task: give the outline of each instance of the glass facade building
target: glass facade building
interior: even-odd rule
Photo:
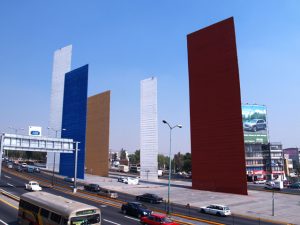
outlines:
[[[78,159],[77,174],[77,178],[84,179],[85,150],[86,132],[87,105],[88,71],[88,65],[83,66],[70,72],[66,73],[65,78],[64,97],[63,106],[62,123],[62,127],[66,129],[62,131],[61,138],[70,138],[79,143]],[[60,157],[60,174],[65,176],[74,177],[74,172],[75,154],[66,154],[62,153]]]

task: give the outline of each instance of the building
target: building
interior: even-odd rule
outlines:
[[[62,127],[66,129],[62,131],[62,138],[72,138],[75,142],[79,142],[78,160],[77,171],[77,177],[84,180],[85,155],[86,133],[87,107],[88,74],[88,65],[86,65],[66,73],[65,78],[64,97],[63,106],[62,123]],[[59,174],[65,176],[74,177],[74,170],[75,154],[66,154],[62,153],[60,157],[60,161]]]
[[[213,191],[247,195],[247,190],[244,143],[242,122],[241,101],[239,76],[236,44],[235,37],[234,22],[232,17],[190,34],[187,37],[189,75],[190,107],[191,144],[192,164],[192,188]]]
[[[296,169],[300,168],[300,148],[285,148],[287,149],[283,149],[283,153],[284,155],[288,155],[288,158],[292,160],[293,164],[293,168]]]
[[[293,161],[294,160],[290,159],[288,154],[284,154],[284,170],[285,174],[287,177],[294,176],[295,176],[294,170],[293,167]]]
[[[278,179],[283,180],[285,179],[284,166],[284,162],[282,144],[279,142],[273,142],[262,146],[263,153],[264,157],[264,163],[268,181],[269,180]]]
[[[154,77],[150,77],[152,78],[145,79],[141,81],[140,114],[140,162],[141,166],[140,171],[140,175],[141,179],[154,180],[158,180],[158,164],[157,160],[158,156],[158,140],[157,107],[157,79]]]
[[[260,143],[251,144],[247,143],[249,144],[245,144],[245,152],[246,168],[246,172],[248,180],[249,181],[256,180],[260,178],[265,178],[266,174],[266,169],[265,169],[263,153],[262,148],[262,144]]]
[[[102,93],[92,96],[88,98],[87,124],[86,143],[86,173],[101,176],[108,176],[109,162],[109,132],[110,110],[110,90]]]
[[[64,90],[65,74],[71,70],[72,45],[68,46],[64,47],[55,51],[54,54],[53,66],[52,75],[51,96],[50,103],[50,114],[49,127],[50,127],[48,136],[52,137],[56,137],[61,138],[62,121],[63,101],[64,94]],[[47,152],[47,160],[46,167],[52,170],[54,165],[55,160],[55,171],[58,171],[59,167],[60,157],[60,153]]]

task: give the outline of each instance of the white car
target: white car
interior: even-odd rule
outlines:
[[[126,180],[124,180],[125,185],[126,184],[130,184],[135,185],[139,184],[139,179],[137,178],[129,177],[128,176]]]
[[[41,191],[42,189],[42,187],[40,187],[38,182],[34,181],[29,181],[29,183],[27,184],[25,184],[25,189],[31,191]]]
[[[266,180],[256,180],[252,182],[255,184],[265,184],[266,182]]]
[[[205,213],[212,214],[220,216],[227,216],[231,215],[231,211],[230,211],[229,207],[228,207],[224,205],[213,204],[211,205],[205,206],[200,208],[200,212]]]

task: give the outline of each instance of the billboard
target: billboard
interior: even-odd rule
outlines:
[[[29,126],[29,136],[42,136],[42,128],[37,126]]]
[[[250,105],[246,104],[248,105],[242,105],[242,118],[243,122],[244,138],[244,142],[247,143],[260,143],[267,144],[268,142],[268,134],[267,129],[268,129],[267,125],[266,106],[262,105]]]

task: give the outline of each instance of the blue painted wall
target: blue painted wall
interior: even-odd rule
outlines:
[[[74,140],[79,142],[78,162],[77,173],[77,178],[84,179],[85,155],[86,128],[87,106],[88,75],[88,65],[84,66],[69,72],[65,76],[64,97],[63,104],[62,127],[66,129],[65,131],[62,131],[62,138],[70,138]],[[74,177],[74,172],[75,154],[66,153],[62,153],[60,157],[60,163],[59,174],[66,176]]]

